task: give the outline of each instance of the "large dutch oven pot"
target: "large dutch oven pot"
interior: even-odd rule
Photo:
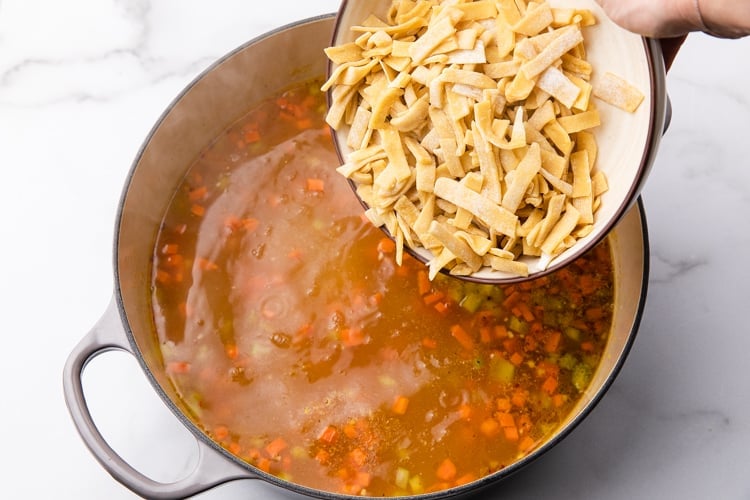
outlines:
[[[251,104],[260,101],[293,83],[325,75],[326,60],[321,49],[329,45],[335,16],[329,15],[302,21],[279,29],[246,44],[219,61],[193,82],[170,106],[150,133],[135,161],[125,186],[116,223],[114,247],[114,290],[112,302],[99,321],[71,353],[64,369],[64,395],[74,423],[83,441],[103,467],[118,481],[137,494],[149,498],[177,498],[190,496],[231,480],[242,479],[259,479],[290,491],[317,498],[340,499],[346,496],[311,489],[287,482],[258,470],[235,457],[212,441],[179,409],[177,394],[167,381],[154,332],[149,290],[153,248],[161,220],[175,188],[198,153],[230,124],[244,114]],[[133,355],[163,401],[195,436],[199,446],[199,463],[188,477],[167,485],[151,480],[129,465],[111,448],[98,430],[89,412],[82,386],[82,371],[91,359],[109,350],[122,350]],[[648,277],[648,249],[645,219],[640,202],[633,206],[609,236],[613,253],[616,283],[613,329],[599,368],[579,403],[549,440],[523,459],[495,473],[460,487],[415,497],[423,500],[467,496],[506,477],[534,460],[555,445],[585,418],[610,386],[625,360],[636,334],[645,302]],[[666,105],[664,86],[664,69],[659,46],[653,42],[644,42],[653,67],[655,95],[655,124],[662,126]]]

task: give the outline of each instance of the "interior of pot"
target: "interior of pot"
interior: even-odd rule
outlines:
[[[172,401],[178,400],[165,376],[154,332],[150,291],[154,246],[160,225],[177,185],[200,152],[226,128],[246,113],[255,104],[298,82],[325,75],[326,65],[322,50],[329,45],[333,26],[333,16],[322,16],[284,27],[246,44],[219,61],[200,76],[171,104],[152,130],[135,160],[121,202],[115,246],[115,264],[117,297],[126,326],[145,366]]]
[[[153,129],[136,159],[122,198],[115,243],[116,296],[125,327],[145,369],[166,401],[179,412],[181,405],[165,374],[154,332],[150,290],[154,247],[161,221],[176,187],[198,154],[230,124],[246,113],[252,105],[297,82],[325,75],[326,62],[322,49],[329,45],[333,26],[333,16],[325,16],[283,28],[244,46],[220,61],[200,77],[175,100]],[[631,345],[642,312],[647,274],[647,250],[645,226],[640,206],[635,206],[615,229],[610,238],[615,262],[616,278],[616,309],[613,320],[613,330],[600,366],[584,396],[553,439],[518,464],[467,487],[469,489],[508,473],[544,452],[578,423],[600,398],[618,371]]]

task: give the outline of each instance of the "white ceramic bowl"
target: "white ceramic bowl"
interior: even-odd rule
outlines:
[[[600,100],[596,102],[601,117],[602,125],[593,130],[600,148],[596,166],[606,174],[610,189],[602,195],[601,206],[596,212],[593,231],[570,248],[545,265],[538,258],[522,257],[529,267],[529,277],[521,277],[485,268],[465,279],[481,282],[502,283],[516,282],[539,277],[564,267],[601,241],[614,227],[635,201],[646,179],[656,153],[665,125],[668,106],[665,81],[666,73],[660,44],[623,30],[611,21],[594,0],[548,0],[553,7],[570,7],[590,9],[598,20],[597,25],[585,28],[584,34],[588,60],[594,68],[593,84],[607,72],[614,72],[645,93],[645,98],[635,113],[628,113]],[[334,30],[333,45],[351,42],[356,36],[349,27],[360,24],[372,13],[384,19],[392,0],[343,0]],[[347,127],[342,127],[334,133],[334,141],[342,163],[351,150],[346,144]],[[432,254],[424,248],[406,250],[425,263],[432,259]],[[329,75],[336,65],[330,64]]]

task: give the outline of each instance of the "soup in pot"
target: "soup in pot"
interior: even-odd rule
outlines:
[[[535,449],[556,431],[590,381],[608,338],[613,310],[613,270],[607,241],[562,271],[522,284],[496,286],[464,282],[440,273],[432,282],[424,265],[406,255],[402,266],[395,265],[393,242],[362,217],[362,209],[345,180],[335,170],[338,163],[324,117],[327,105],[318,80],[298,85],[257,106],[203,150],[178,187],[163,220],[154,252],[152,298],[154,321],[166,372],[180,397],[182,410],[214,441],[256,468],[309,488],[353,495],[390,496],[419,494],[457,486],[502,469]]]

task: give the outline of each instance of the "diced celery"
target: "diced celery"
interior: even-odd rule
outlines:
[[[529,324],[520,318],[514,315],[511,315],[508,321],[508,327],[513,331],[520,334],[524,334],[528,333],[529,329]]]
[[[462,299],[460,303],[461,307],[471,313],[475,313],[481,307],[485,300],[485,297],[479,293],[472,293],[467,295]]]
[[[542,321],[545,326],[552,327],[554,328],[558,326],[558,314],[553,311],[545,309],[543,313]]]
[[[561,368],[569,370],[573,370],[578,362],[575,356],[570,353],[565,353],[560,359],[558,364]]]
[[[557,311],[561,311],[565,309],[565,305],[563,300],[559,297],[555,296],[547,296],[545,302],[545,309]]]
[[[479,293],[481,293],[484,297],[488,297],[494,300],[501,299],[503,294],[502,289],[498,286],[487,284],[479,284],[477,287]]]
[[[409,480],[409,487],[413,494],[422,494],[424,491],[424,487],[423,482],[420,476],[412,476]]]
[[[566,327],[570,325],[574,318],[572,313],[568,311],[564,312],[560,312],[557,316],[557,320],[558,322],[560,327]]]
[[[408,470],[399,466],[396,471],[395,483],[397,487],[401,489],[405,489],[409,486],[409,482],[410,474]]]
[[[455,283],[451,285],[453,286],[446,287],[444,291],[447,297],[456,303],[460,303],[467,294],[464,287],[461,283]]]
[[[581,331],[575,327],[571,327],[569,326],[564,329],[566,336],[573,340],[577,342],[579,342],[581,338]]]
[[[492,357],[490,361],[489,374],[491,380],[502,383],[512,383],[515,373],[515,367],[512,363],[501,356],[497,355]]]
[[[585,363],[578,363],[575,367],[572,374],[572,382],[578,391],[583,391],[588,385],[593,375],[593,371],[591,367]]]

